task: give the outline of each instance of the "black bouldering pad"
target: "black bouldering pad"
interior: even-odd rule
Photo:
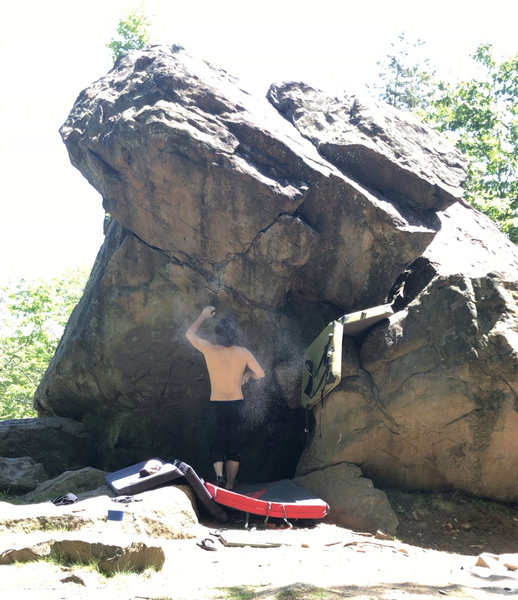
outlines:
[[[177,467],[158,458],[154,458],[153,461],[158,461],[162,465],[158,472],[145,476],[141,476],[140,472],[149,461],[143,461],[109,474],[104,477],[109,487],[119,495],[130,495],[158,487],[179,478],[184,475]]]

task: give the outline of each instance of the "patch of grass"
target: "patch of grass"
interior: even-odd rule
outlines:
[[[316,600],[328,598],[331,598],[336,595],[330,596],[328,591],[318,588],[311,588],[313,589],[296,590],[298,589],[284,590],[275,595],[275,600]]]
[[[94,572],[106,580],[113,580],[120,577],[123,581],[132,578],[140,578],[149,579],[153,574],[159,571],[151,565],[143,570],[136,569],[130,566],[122,567],[123,566],[110,567],[109,562],[104,555],[96,556],[80,557],[79,555],[74,558],[70,556],[60,554],[59,552],[54,551],[50,554],[42,559],[46,562],[58,566],[73,569],[85,569],[89,571]]]
[[[43,557],[43,561],[49,564],[61,567],[76,568],[85,568],[88,570],[93,571],[101,575],[106,576],[99,568],[100,559],[96,559],[92,558],[89,562],[76,561],[56,553],[51,553],[50,555]]]
[[[0,501],[3,502],[7,502],[11,504],[23,504],[25,503],[23,497],[15,494],[12,494],[9,489],[5,490],[0,490]]]
[[[132,577],[136,572],[129,569],[126,571],[120,570],[108,571],[100,568],[100,564],[104,559],[101,557],[92,557],[88,560],[83,561],[70,558],[53,552],[48,556],[44,558],[45,562],[58,566],[72,569],[85,569],[88,571],[94,572],[105,579],[112,579],[116,577]]]
[[[310,586],[304,586],[300,587],[293,587],[281,591],[274,596],[275,600],[329,600],[342,597],[342,596],[331,591],[321,588]]]
[[[261,591],[261,588],[250,586],[238,586],[223,588],[218,588],[224,595],[218,596],[218,600],[316,600],[332,600],[344,597],[340,594],[323,588],[300,584],[294,584],[284,588],[272,591],[271,589]]]
[[[226,600],[252,600],[257,597],[256,592],[253,586],[231,586],[233,587],[219,588],[225,595],[222,597]]]

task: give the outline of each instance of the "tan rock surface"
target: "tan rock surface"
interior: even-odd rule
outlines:
[[[518,502],[517,419],[518,361],[518,250],[492,222],[461,201],[466,161],[452,145],[412,116],[347,95],[332,97],[303,83],[275,84],[265,99],[249,95],[232,76],[176,47],[155,47],[131,53],[80,94],[61,130],[71,161],[100,193],[111,222],[84,295],[70,319],[55,356],[35,395],[36,407],[42,416],[59,415],[80,421],[95,442],[96,467],[112,471],[150,456],[179,457],[209,479],[204,418],[209,389],[203,357],[185,342],[184,331],[205,304],[217,306],[218,315],[235,317],[240,327],[240,343],[251,347],[268,374],[263,380],[245,386],[247,429],[240,479],[251,482],[270,481],[346,463],[357,464],[377,488],[392,487],[417,490],[454,489],[507,502]],[[315,429],[304,455],[304,416],[293,400],[301,385],[292,377],[291,364],[302,366],[305,349],[332,318],[388,302],[395,308],[394,316],[345,345],[341,386],[315,412]],[[213,322],[205,327],[206,337],[213,337]]]

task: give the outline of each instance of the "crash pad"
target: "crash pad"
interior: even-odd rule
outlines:
[[[371,327],[394,314],[391,304],[386,304],[346,314],[328,324],[309,346],[304,355],[302,370],[302,381],[301,402],[302,406],[310,409],[331,392],[341,382],[342,350],[343,335],[356,336],[364,332]]]
[[[213,517],[214,517],[220,522],[225,522],[228,520],[228,516],[221,506],[216,503],[204,484],[204,480],[200,478],[191,466],[184,462],[176,458],[173,462],[173,466],[179,470],[184,476],[186,481],[195,493],[197,498]]]
[[[108,474],[105,477],[106,482],[111,489],[118,495],[130,495],[158,487],[183,476],[183,472],[175,466],[158,458],[151,459],[162,465],[157,472],[146,476],[141,476],[141,472],[149,461],[143,461]]]
[[[360,334],[372,326],[389,317],[394,314],[393,307],[389,304],[386,304],[377,306],[347,314],[337,320],[343,325],[343,335],[354,336]]]
[[[302,406],[310,408],[316,404],[341,382],[342,341],[343,337],[343,324],[338,321],[332,321],[315,339],[305,352],[302,370],[302,396],[301,400]]]
[[[249,485],[240,485],[234,490],[226,490],[208,482],[205,485],[216,502],[225,506],[239,510],[246,513],[268,517],[287,519],[321,519],[325,517],[329,509],[327,503],[304,488],[295,484],[290,480],[284,479],[279,481]]]

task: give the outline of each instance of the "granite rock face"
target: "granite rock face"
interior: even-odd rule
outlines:
[[[292,83],[271,86],[267,96],[275,107],[308,139],[315,145],[321,155],[341,170],[399,204],[413,207],[418,211],[444,209],[462,198],[460,185],[465,177],[465,163],[456,150],[446,145],[441,137],[409,114],[353,96],[331,97],[306,85]]]
[[[461,202],[466,161],[443,138],[410,116],[362,98],[331,97],[302,83],[272,85],[266,98],[251,97],[229,74],[189,55],[179,47],[156,47],[125,56],[110,72],[81,93],[61,131],[72,162],[102,196],[111,221],[83,298],[74,311],[54,358],[36,394],[35,403],[41,415],[61,415],[83,422],[94,439],[100,468],[120,466],[154,455],[182,458],[205,476],[204,414],[209,390],[203,358],[184,339],[184,331],[206,304],[216,305],[219,315],[237,319],[244,344],[252,350],[268,373],[264,381],[251,383],[244,391],[248,414],[248,443],[243,456],[242,479],[265,480],[322,470],[341,463],[358,465],[375,483],[416,488],[456,487],[491,497],[517,500],[514,430],[516,426],[516,289],[518,252],[487,219]],[[322,436],[314,435],[304,452],[303,413],[297,406],[303,351],[332,318],[384,302],[392,302],[396,315],[355,340],[344,340],[342,385],[317,409]],[[202,331],[212,337],[212,321]]]
[[[460,489],[476,495],[514,503],[518,497],[515,466],[510,458],[517,452],[518,421],[516,392],[518,388],[517,274],[514,248],[499,236],[492,225],[474,212],[457,205],[442,215],[443,227],[423,256],[410,267],[394,288],[394,306],[400,308],[387,324],[370,332],[358,348],[349,344],[344,352],[341,384],[325,401],[319,420],[323,435],[316,435],[298,463],[300,474],[343,462],[360,465],[364,474],[379,485],[409,489]]]

